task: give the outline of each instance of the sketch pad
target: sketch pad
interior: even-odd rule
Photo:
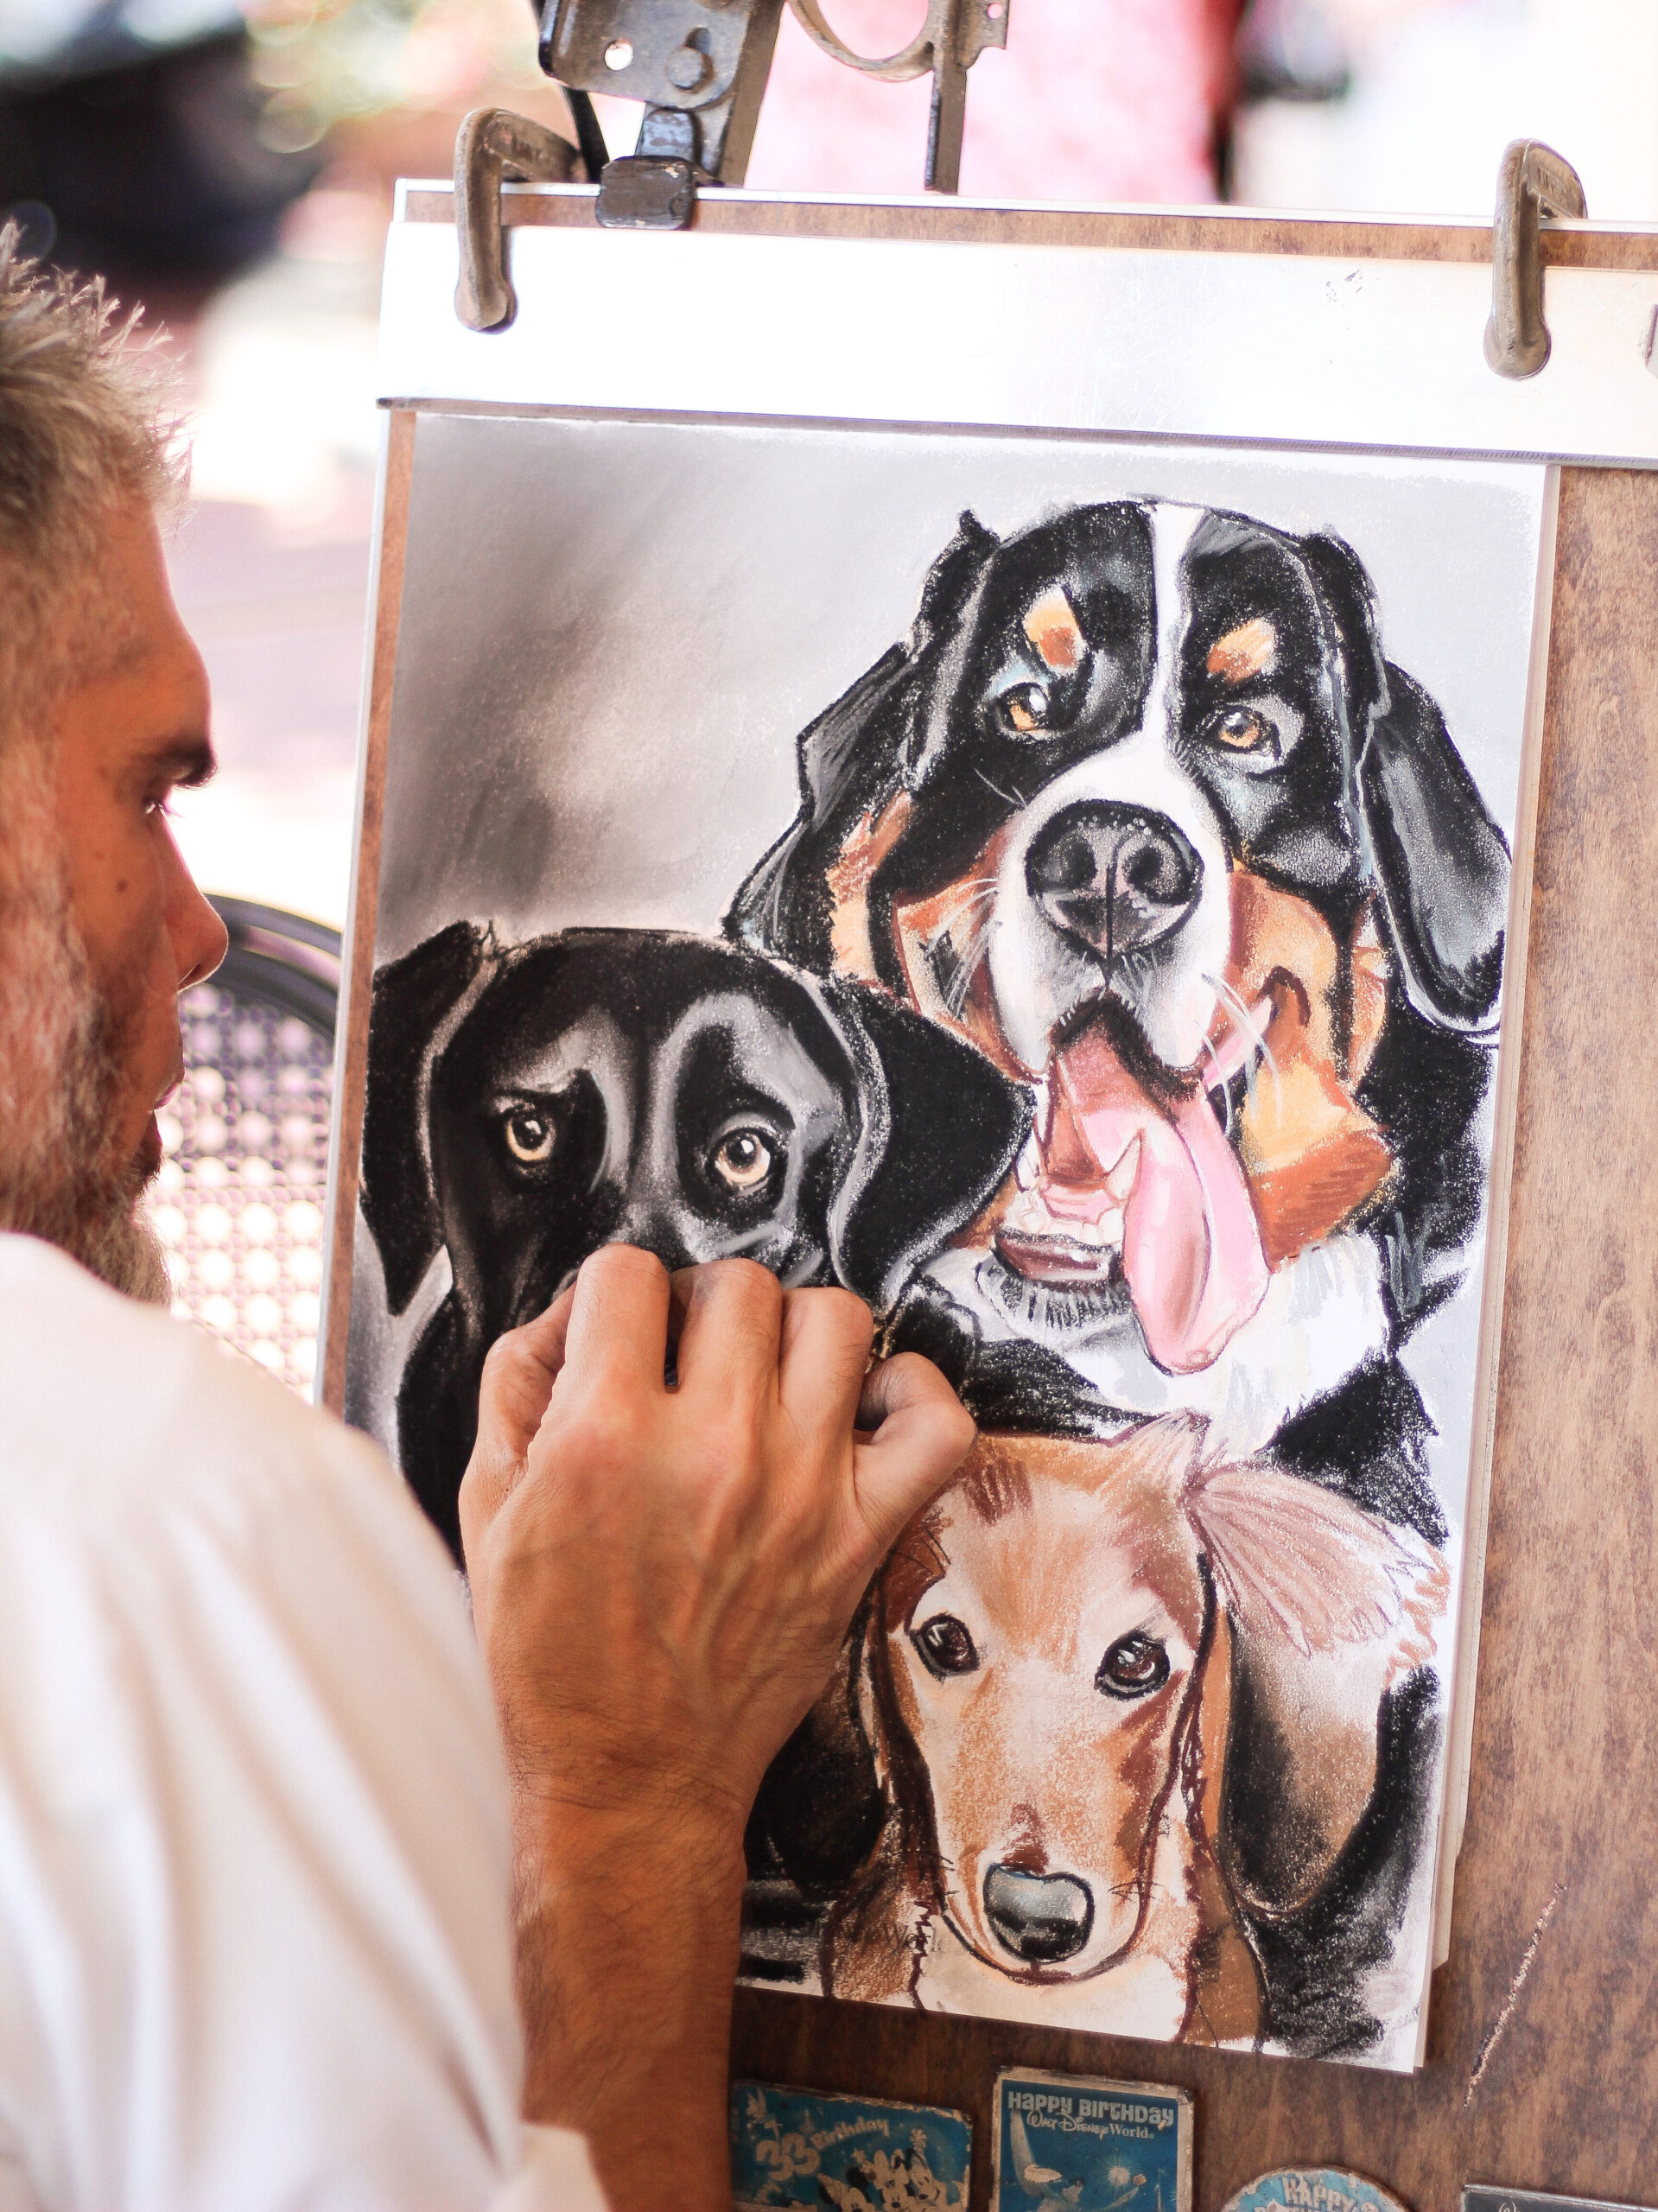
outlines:
[[[812,1999],[829,2049],[847,1999],[913,2037],[936,2013],[1140,2042],[1204,2045],[1410,2071],[1429,2050],[1428,1976],[1446,1948],[1468,1773],[1554,568],[1561,429],[1546,410],[1407,423],[1368,437],[1340,410],[1229,416],[1187,364],[1156,427],[1117,376],[1116,264],[1077,216],[1063,241],[1099,283],[1026,289],[1014,325],[899,322],[884,420],[878,327],[847,381],[802,360],[797,403],[765,294],[716,278],[722,323],[687,302],[674,346],[608,386],[550,340],[554,302],[592,292],[599,245],[614,245],[617,323],[631,327],[669,240],[594,238],[578,191],[524,194],[511,243],[522,318],[501,341],[450,327],[444,194],[410,188],[388,262],[384,516],[343,1071],[327,1389],[393,1452],[448,1534],[483,1351],[603,1240],[650,1241],[674,1262],[744,1251],[795,1281],[844,1281],[874,1306],[886,1342],[938,1359],[980,1419],[976,1459],[878,1577],[825,1697],[767,1777],[753,1825],[743,1975],[766,1997]],[[700,243],[749,237],[800,281],[784,231],[836,218],[731,194]],[[836,297],[889,296],[891,257],[840,238]],[[920,211],[890,211],[923,292],[946,265]],[[1459,307],[1422,340],[1450,347]]]

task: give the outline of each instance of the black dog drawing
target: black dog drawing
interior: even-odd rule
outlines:
[[[1369,578],[1340,539],[1290,536],[1240,515],[1147,500],[1070,509],[1003,542],[969,515],[929,575],[913,627],[799,739],[800,813],[743,886],[727,920],[732,936],[816,972],[878,985],[969,1040],[1035,1099],[1035,1128],[1017,1180],[976,1242],[956,1240],[912,1292],[902,1327],[943,1363],[992,1426],[1063,1429],[1184,1409],[1204,1415],[1235,1450],[1262,1450],[1443,1541],[1423,1455],[1428,1416],[1394,1355],[1407,1332],[1454,1288],[1484,1186],[1476,1128],[1500,995],[1509,853],[1430,696],[1383,653]]]
[[[1029,1126],[1025,1098],[981,1055],[878,994],[795,975],[775,960],[696,937],[626,930],[577,930],[504,949],[484,929],[456,922],[379,972],[373,985],[360,1200],[382,1259],[390,1311],[405,1312],[441,1251],[448,1254],[451,1286],[410,1353],[396,1398],[401,1463],[423,1507],[457,1548],[456,1492],[473,1439],[481,1363],[495,1338],[543,1310],[599,1245],[626,1241],[655,1251],[670,1268],[739,1255],[766,1265],[788,1286],[839,1282],[889,1309],[918,1264],[981,1208],[1003,1179]]]

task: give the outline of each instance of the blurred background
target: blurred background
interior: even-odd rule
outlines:
[[[323,1001],[329,936],[346,918],[377,432],[372,374],[381,252],[397,177],[447,176],[461,116],[483,103],[512,106],[573,136],[561,92],[538,72],[529,0],[0,0],[0,206],[39,254],[107,283],[159,326],[184,370],[194,427],[193,497],[171,550],[176,596],[209,664],[220,776],[177,803],[179,839],[203,887],[239,905],[245,999],[221,983],[193,1012],[198,1061],[173,1123],[164,1209],[182,1306],[302,1389],[314,1361],[327,1078]],[[1541,136],[1578,166],[1596,219],[1658,221],[1658,0],[1013,0],[1007,49],[985,54],[970,75],[962,189],[975,197],[1490,216],[1500,151],[1512,137]],[[919,190],[930,81],[889,87],[854,75],[819,52],[785,11],[747,180],[761,188],[907,194]],[[893,52],[921,28],[924,0],[830,0],[835,29],[863,53]],[[595,103],[612,153],[631,150],[638,109],[602,98]],[[304,918],[283,939],[272,916]]]

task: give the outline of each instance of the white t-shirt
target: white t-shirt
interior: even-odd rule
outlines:
[[[393,1469],[375,1450],[183,1324],[121,1298],[41,1243],[0,1236],[0,2212],[603,2212],[582,2139],[518,2124],[522,2055],[511,1958],[509,1819],[502,1751],[459,1579]]]

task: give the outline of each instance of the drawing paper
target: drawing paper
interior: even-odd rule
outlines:
[[[744,1253],[797,1284],[841,1281],[871,1301],[886,1344],[937,1358],[980,1419],[976,1457],[881,1570],[821,1703],[769,1775],[753,1827],[743,1971],[761,1984],[1078,2028],[1410,2068],[1420,2053],[1471,1512],[1485,1475],[1481,1355],[1492,1151],[1515,1009],[1513,865],[1534,761],[1527,731],[1550,484],[1541,467],[894,429],[422,412],[416,429],[385,787],[347,1396],[349,1417],[385,1441],[450,1541],[487,1344],[546,1303],[597,1243],[643,1242],[674,1264]]]

